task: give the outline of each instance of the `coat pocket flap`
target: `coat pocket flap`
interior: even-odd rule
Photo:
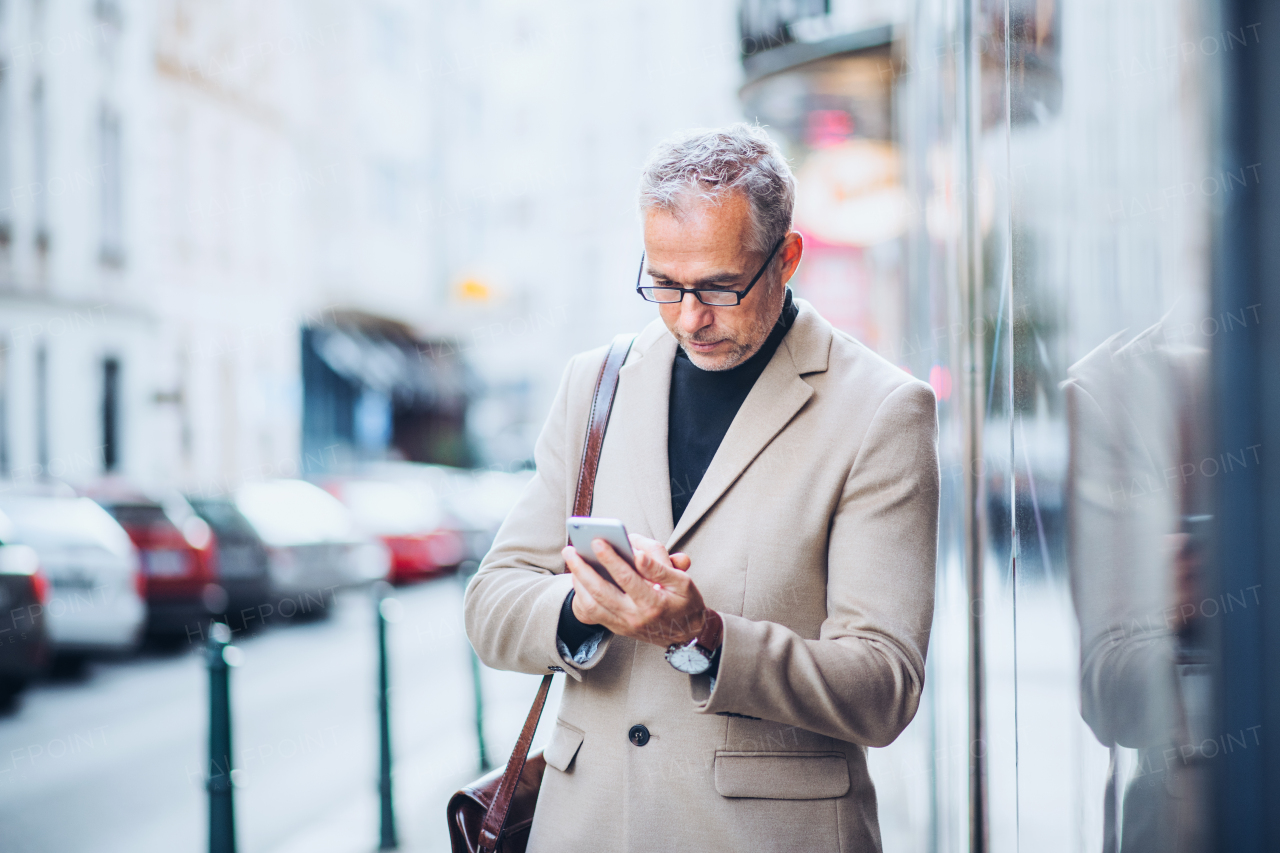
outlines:
[[[558,719],[549,743],[544,751],[544,756],[548,765],[563,772],[568,770],[574,759],[584,739],[584,732]]]
[[[851,789],[847,760],[842,754],[821,752],[734,752],[718,751],[715,756],[714,775],[716,791],[724,797],[796,800],[834,798],[843,796]]]

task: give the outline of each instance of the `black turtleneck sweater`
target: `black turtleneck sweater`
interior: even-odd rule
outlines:
[[[678,349],[673,364],[669,399],[668,456],[673,523],[677,523],[702,479],[738,411],[797,316],[798,310],[788,287],[780,316],[761,349],[740,365],[725,371],[707,371],[695,366],[682,349]],[[599,626],[583,624],[572,613],[572,590],[563,603],[558,626],[558,636],[566,645],[571,655],[589,639],[602,632]]]
[[[678,349],[673,365],[669,400],[668,455],[673,523],[677,524],[704,475],[738,411],[794,321],[798,311],[788,287],[780,317],[762,347],[746,361],[728,370],[710,371],[696,367],[682,348]]]

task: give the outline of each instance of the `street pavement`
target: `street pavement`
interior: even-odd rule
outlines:
[[[173,652],[148,651],[128,660],[95,664],[83,680],[46,682],[29,691],[16,713],[0,718],[0,853],[203,853],[207,844],[205,766],[208,735],[207,677],[198,641]],[[376,644],[373,602],[367,589],[341,594],[329,620],[276,626],[232,639],[244,657],[232,674],[237,830],[240,853],[367,853],[378,843]],[[993,815],[993,832],[1007,842],[1036,840],[1038,850],[1089,850],[1100,837],[1107,755],[1078,717],[1078,651],[1067,593],[1062,589],[1029,587],[1019,595],[1022,660],[1015,666],[1008,627],[992,631],[991,695],[1009,697],[1017,686],[1023,713],[1018,721],[1009,702],[991,702],[989,758],[994,788],[1021,779],[1027,808],[1019,828],[1004,813]],[[396,590],[390,631],[395,801],[401,849],[410,853],[442,853],[449,849],[443,810],[450,794],[478,774],[470,653],[461,626],[461,583],[448,578]],[[932,671],[919,717],[890,748],[868,750],[886,853],[915,853],[962,846],[969,747],[962,708],[966,674],[963,606],[941,608],[930,649]],[[481,670],[490,760],[505,762],[536,690],[538,677]],[[544,743],[558,707],[562,678],[557,678],[535,745]],[[1035,792],[1056,791],[1053,802],[1030,801]],[[1022,761],[1014,751],[1013,731],[1018,730]],[[940,598],[960,594],[943,583]]]
[[[207,848],[207,814],[204,784],[208,737],[207,677],[198,638],[176,650],[148,650],[134,658],[93,664],[83,679],[45,682],[28,691],[16,712],[0,718],[0,853],[197,853]],[[373,602],[367,589],[340,594],[329,619],[295,624],[285,622],[232,638],[244,659],[232,672],[236,828],[239,853],[357,853],[374,850],[378,844],[376,642]],[[424,853],[449,850],[444,811],[449,794],[478,774],[471,662],[461,622],[461,584],[448,578],[396,590],[389,637],[395,805],[402,851]],[[482,670],[487,743],[491,761],[506,760],[537,687],[538,677]],[[544,742],[559,699],[559,678],[537,739]]]

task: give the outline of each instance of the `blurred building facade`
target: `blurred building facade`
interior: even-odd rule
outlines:
[[[325,322],[337,306],[386,308],[396,298],[401,314],[423,316],[412,297],[425,270],[423,242],[412,237],[410,198],[423,157],[423,98],[410,69],[396,86],[379,79],[382,32],[413,38],[415,4],[384,5],[372,14],[361,4],[104,2],[12,2],[0,6],[0,36],[5,54],[0,157],[8,186],[3,311],[5,323],[0,468],[16,479],[49,476],[77,481],[118,474],[145,485],[176,485],[203,490],[226,488],[246,478],[295,475],[301,468],[300,327]],[[342,113],[374,91],[393,94],[401,102],[358,118]],[[384,17],[408,16],[406,27]]]
[[[307,329],[332,327],[340,317],[364,312],[375,322],[421,325],[432,308],[426,281],[428,248],[412,215],[424,195],[428,121],[424,85],[410,61],[423,46],[426,20],[419,3],[208,3],[172,2],[155,11],[157,95],[163,106],[156,133],[172,156],[164,175],[172,225],[169,282],[200,290],[209,304],[199,307],[171,286],[175,311],[166,318],[168,365],[189,365],[189,376],[170,379],[187,388],[192,404],[171,414],[165,434],[180,437],[181,470],[202,489],[253,478],[295,475],[339,466],[364,451],[383,453],[391,441],[375,424],[392,419],[390,396],[357,382],[352,399],[329,393],[330,385],[306,383]],[[350,430],[329,431],[306,417],[327,405],[375,426],[358,435]]]
[[[338,180],[335,169],[317,170],[296,144],[299,85],[283,55],[296,40],[295,52],[306,57],[337,41],[332,32],[304,31],[281,4],[209,4],[173,2],[130,5],[122,13],[122,26],[135,33],[144,87],[135,101],[146,111],[132,126],[138,161],[126,188],[146,225],[134,248],[147,279],[137,302],[154,317],[155,329],[147,361],[129,368],[155,390],[136,416],[152,433],[147,454],[126,461],[125,474],[149,484],[172,480],[200,492],[218,492],[255,473],[289,475],[298,454],[297,315],[307,307],[306,221],[299,215],[313,186]]]
[[[4,327],[0,384],[0,472],[14,478],[123,476],[139,483],[221,491],[245,479],[293,475],[386,455],[517,467],[526,462],[564,360],[650,318],[630,288],[640,248],[634,204],[635,177],[650,145],[671,131],[735,119],[738,68],[732,4],[622,3],[584,11],[510,3],[455,4],[342,0],[228,3],[41,0],[0,5],[4,75],[0,85],[0,179],[10,190],[0,227],[0,313]],[[423,374],[441,376],[440,402],[406,404],[366,370],[335,375],[303,370],[311,345],[357,316],[416,340]]]
[[[145,73],[137,63],[138,34],[122,28],[116,5],[6,3],[0,11],[0,50],[3,68],[0,89],[0,183],[6,189],[0,208],[0,310],[5,328],[0,357],[0,469],[6,474],[34,477],[118,469],[148,445],[147,426],[137,417],[157,390],[132,367],[148,358],[146,342],[155,332],[154,315],[140,306],[146,273],[133,250],[145,226],[141,209],[123,187],[138,164],[130,140],[141,115],[137,107]]]
[[[438,117],[433,142],[433,193],[422,211],[422,228],[437,248],[435,281],[442,309],[427,329],[435,336],[452,336],[488,386],[474,408],[471,428],[488,464],[514,465],[528,458],[569,356],[608,342],[618,332],[639,330],[657,314],[633,293],[642,246],[635,197],[641,165],[655,142],[679,130],[738,121],[737,88],[741,81],[733,2],[622,2],[590,5],[483,0],[465,4],[432,3],[432,46],[421,58],[420,71],[431,84],[433,115]]]

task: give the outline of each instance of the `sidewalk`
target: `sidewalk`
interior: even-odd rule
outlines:
[[[448,853],[450,848],[444,809],[451,794],[479,775],[469,673],[464,680],[455,656],[465,660],[466,648],[460,644],[460,624],[453,624],[454,612],[434,613],[429,630],[423,631],[422,613],[414,612],[416,619],[406,618],[391,627],[392,685],[393,793],[399,849],[405,853]],[[353,778],[346,804],[275,846],[264,848],[265,853],[364,853],[376,850],[379,837],[379,808],[375,769],[367,779]],[[487,747],[491,763],[506,763],[539,684],[539,677],[482,669]],[[533,748],[541,748],[547,739],[563,687],[556,678]],[[443,726],[438,720],[439,703],[451,703],[457,710]],[[435,722],[428,722],[427,714],[414,711],[433,704]],[[406,601],[412,611],[419,611],[424,601]],[[449,660],[449,666],[440,666],[442,655]]]

